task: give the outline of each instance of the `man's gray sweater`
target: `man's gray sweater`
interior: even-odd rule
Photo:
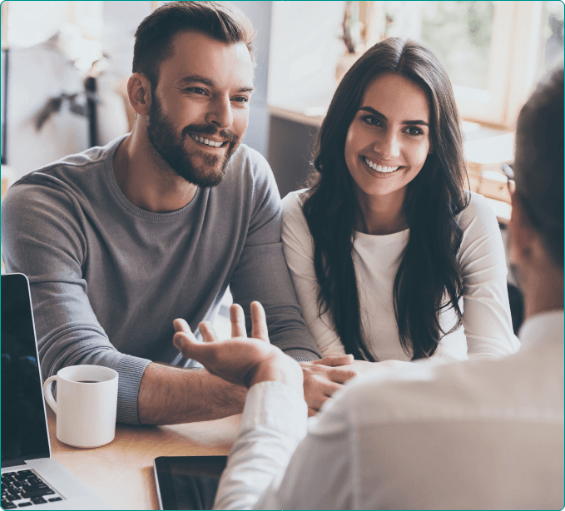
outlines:
[[[257,299],[265,307],[271,342],[298,360],[319,359],[318,348],[303,320],[284,259],[280,240],[281,214],[280,197],[270,168],[262,155],[242,144],[232,157],[223,181],[217,187],[198,189],[192,201],[180,210],[169,213],[155,213],[140,209],[129,202],[117,185],[112,168],[113,156],[123,137],[104,146],[67,157],[22,178],[11,187],[2,205],[2,247],[6,271],[26,273],[30,282],[43,377],[47,378],[64,366],[88,363],[111,367],[119,372],[118,422],[138,423],[137,399],[142,375],[151,360],[183,366],[188,364],[172,344],[174,318],[185,318],[194,332],[202,320],[213,321],[218,312],[223,295],[229,285],[235,302],[243,305],[249,325],[249,303]]]

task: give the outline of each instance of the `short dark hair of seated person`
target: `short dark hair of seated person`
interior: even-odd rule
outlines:
[[[564,225],[563,221],[564,201],[564,171],[563,140],[564,136],[563,119],[563,92],[564,88],[563,67],[556,69],[541,82],[521,111],[518,119],[515,144],[515,161],[513,167],[515,175],[515,192],[531,224],[543,239],[544,246],[552,261],[557,267],[563,269],[564,257]]]

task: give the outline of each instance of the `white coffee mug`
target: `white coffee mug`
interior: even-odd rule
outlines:
[[[78,365],[66,367],[58,371],[57,375],[49,377],[44,383],[43,388],[46,401],[53,410],[57,416],[56,425],[56,436],[62,442],[73,447],[92,448],[104,445],[112,441],[115,435],[118,386],[118,373],[112,369],[106,367],[94,365]],[[57,400],[53,397],[52,384],[57,381]]]

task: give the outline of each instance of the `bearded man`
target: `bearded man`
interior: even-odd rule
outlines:
[[[109,143],[65,158],[25,176],[11,187],[2,206],[2,244],[6,270],[29,276],[43,375],[45,379],[67,365],[98,364],[113,368],[119,373],[118,422],[164,424],[214,419],[242,412],[246,387],[225,382],[180,355],[172,343],[174,318],[184,318],[194,330],[201,321],[214,321],[227,287],[249,316],[249,304],[256,299],[264,305],[268,316],[270,340],[302,365],[310,414],[315,413],[326,399],[354,374],[348,360],[320,360],[320,353],[303,320],[285,263],[280,242],[281,200],[271,171],[263,156],[241,143],[248,124],[249,102],[253,93],[253,27],[240,11],[223,2],[171,2],[154,11],[137,27],[132,74],[128,82],[128,97],[136,116],[133,132]]]

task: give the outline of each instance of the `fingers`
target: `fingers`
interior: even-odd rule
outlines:
[[[243,310],[241,306],[237,304],[233,304],[230,308],[231,334],[232,338],[239,337],[247,337],[245,321],[245,316]]]
[[[345,365],[349,365],[353,364],[354,358],[350,353],[345,355],[330,355],[318,360],[311,362],[314,364],[324,365],[333,367]]]
[[[358,375],[359,373],[354,365],[343,365],[335,367],[332,367],[326,364],[320,364],[317,360],[318,364],[311,362],[301,362],[300,364],[302,367],[305,375],[307,374],[316,375],[316,378],[321,379],[321,381],[329,381],[341,384]]]
[[[268,330],[266,322],[266,317],[264,309],[258,301],[253,301],[250,306],[252,325],[252,338],[260,339],[269,343]]]
[[[173,323],[176,332],[173,338],[173,344],[182,353],[185,358],[192,358],[191,354],[193,353],[194,347],[201,344],[196,338],[192,332],[187,322],[183,319],[176,319]]]
[[[188,324],[185,319],[179,318],[178,318],[173,321],[173,327],[174,325],[175,332],[181,332],[192,333]]]
[[[207,322],[201,322],[199,325],[199,330],[201,334],[203,339],[205,343],[220,342],[212,326]]]
[[[311,382],[305,390],[305,399],[307,403],[309,411],[309,416],[313,415],[319,411],[327,400],[330,399],[334,392],[343,387],[338,384],[327,382],[316,388],[314,382]]]
[[[357,371],[351,367],[342,366],[336,367],[328,368],[326,372],[327,378],[336,383],[342,384],[354,377],[358,375]]]

